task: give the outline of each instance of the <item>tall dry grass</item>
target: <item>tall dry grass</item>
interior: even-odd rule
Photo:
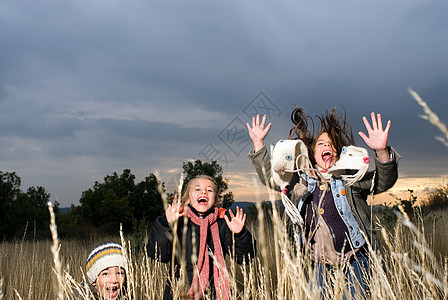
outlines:
[[[372,274],[369,284],[371,299],[448,299],[448,266],[447,262],[448,234],[447,212],[438,212],[428,216],[419,215],[416,222],[412,222],[406,214],[400,214],[398,220],[392,224],[381,223],[381,214],[376,220],[382,247],[379,253],[370,251]],[[0,243],[0,299],[73,299],[76,293],[79,299],[90,299],[93,295],[83,286],[85,261],[90,251],[99,244],[111,240],[107,237],[100,237],[96,240],[82,243],[75,241],[60,241],[57,236],[56,223],[52,214],[52,227],[53,241],[21,241]],[[258,204],[258,222],[248,226],[257,240],[257,256],[248,264],[238,266],[232,257],[226,258],[231,282],[231,291],[232,299],[319,299],[323,297],[322,291],[317,288],[312,263],[306,254],[298,253],[291,243],[284,222],[275,209],[270,216],[264,216],[264,210]],[[135,251],[132,244],[124,236],[111,241],[122,242],[131,266],[128,276],[127,293],[135,299],[161,299],[167,278],[171,277],[168,266],[149,259],[145,252]],[[329,281],[324,285],[325,294],[328,299],[342,299],[344,295],[349,300],[348,287],[344,279],[344,271],[347,266],[341,265],[328,274]],[[181,280],[173,283],[174,295],[178,298],[185,296],[185,283]],[[423,104],[417,94],[412,95],[424,107],[429,119],[437,125],[443,124]],[[275,194],[270,194],[271,201],[276,198]],[[263,189],[255,185],[255,192]]]
[[[432,124],[438,128],[441,132],[443,136],[439,136],[435,138],[448,147],[448,130],[446,126],[439,118],[437,114],[433,112],[425,101],[421,98],[419,94],[410,88],[408,90],[409,92],[412,96],[415,101],[423,108],[424,114],[419,116],[423,119],[427,120]]]
[[[372,279],[370,283],[371,299],[444,299],[448,297],[447,275],[448,271],[446,256],[434,255],[435,241],[448,240],[448,225],[445,220],[447,212],[441,212],[436,218],[426,219],[422,217],[414,224],[404,215],[400,215],[396,224],[378,225],[383,247],[380,253],[371,253],[372,261]],[[91,299],[92,295],[82,284],[84,276],[83,270],[88,253],[99,244],[107,241],[105,237],[96,241],[81,243],[74,241],[19,241],[0,244],[0,299],[58,299],[61,283],[64,299],[73,299],[75,293],[80,299]],[[231,281],[231,294],[233,299],[320,299],[323,293],[317,287],[313,273],[312,262],[304,255],[296,252],[289,239],[284,222],[275,209],[269,217],[264,215],[264,211],[259,204],[258,221],[249,227],[257,241],[257,255],[249,264],[241,266],[236,264],[232,257],[227,258],[228,268]],[[128,292],[135,299],[161,299],[166,281],[170,276],[168,266],[150,259],[144,252],[134,253],[133,246],[124,236],[121,241],[124,245],[131,264],[131,271],[128,275]],[[341,299],[345,294],[349,300],[348,288],[343,275],[345,266],[341,265],[328,275],[330,279],[325,286],[327,299]],[[182,299],[186,292],[182,282],[174,282],[174,294]],[[62,277],[58,277],[56,254],[50,250],[57,244]],[[117,237],[115,241],[121,242]]]

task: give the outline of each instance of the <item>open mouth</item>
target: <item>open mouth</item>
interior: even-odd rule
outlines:
[[[322,153],[322,159],[325,163],[330,162],[331,162],[331,159],[332,161],[334,157],[331,151],[327,150]]]
[[[119,290],[118,286],[113,286],[111,287],[107,287],[106,289],[109,299],[113,299],[118,296],[119,292]]]
[[[198,204],[206,204],[208,203],[208,199],[204,197],[202,197],[197,200]]]

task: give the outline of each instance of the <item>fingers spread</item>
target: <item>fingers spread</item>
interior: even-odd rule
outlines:
[[[362,119],[365,126],[368,132],[372,130],[371,126],[370,125],[370,124],[365,116],[362,118]]]
[[[379,127],[378,126],[376,119],[375,114],[373,111],[371,114],[372,123],[372,127],[375,129]]]
[[[379,112],[377,115],[378,128],[382,130],[383,129],[381,115]]]

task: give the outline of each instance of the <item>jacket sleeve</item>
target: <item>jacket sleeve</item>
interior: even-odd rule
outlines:
[[[237,264],[242,264],[244,260],[247,264],[255,256],[255,252],[256,242],[247,228],[243,227],[242,231],[239,233],[234,235],[235,241],[235,256]]]
[[[238,264],[242,264],[244,261],[247,263],[252,259],[253,259],[256,253],[255,249],[256,247],[256,242],[253,238],[249,230],[244,226],[241,232],[237,234],[233,234],[231,230],[228,227],[225,221],[222,223],[224,236],[222,247],[224,253],[232,253],[234,247],[235,252],[234,253],[235,260]]]
[[[149,236],[147,249],[149,257],[153,259],[159,259],[161,262],[166,263],[171,261],[172,253],[172,232],[168,224],[165,214],[158,217],[154,223],[153,228]]]
[[[390,160],[386,162],[381,162],[374,153],[375,168],[375,172],[371,172],[367,173],[365,179],[359,182],[362,190],[366,191],[366,193],[370,193],[372,179],[375,175],[375,182],[373,192],[374,194],[378,194],[386,191],[392,187],[396,182],[398,178],[398,162],[401,157],[395,150],[396,149],[389,147],[390,156]]]
[[[252,149],[248,154],[249,159],[251,160],[253,165],[254,165],[257,172],[259,178],[262,183],[267,186],[278,191],[281,191],[280,187],[274,183],[272,179],[271,166],[271,161],[269,155],[265,146],[256,152]]]

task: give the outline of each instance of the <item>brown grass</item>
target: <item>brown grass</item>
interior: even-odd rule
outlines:
[[[405,216],[401,216],[396,224],[380,227],[383,248],[381,253],[372,253],[373,278],[370,284],[372,299],[445,299],[448,295],[446,254],[441,253],[442,242],[447,240],[448,225],[446,219],[447,212],[443,211],[421,218],[416,225],[410,222]],[[85,291],[81,283],[84,277],[83,270],[88,253],[98,244],[106,241],[102,239],[86,243],[81,243],[74,241],[37,241],[31,242],[19,241],[0,244],[0,299],[58,299],[60,288],[58,281],[62,286],[64,297],[70,298],[76,290],[81,291],[81,299],[90,299],[91,293]],[[320,295],[312,275],[312,264],[306,255],[300,255],[292,248],[283,222],[275,211],[269,218],[273,222],[265,223],[266,217],[260,207],[257,226],[250,228],[258,243],[258,255],[249,265],[238,266],[231,257],[227,259],[231,281],[232,299],[319,299]],[[136,299],[161,299],[166,281],[169,276],[168,266],[151,260],[144,253],[134,254],[128,241],[123,237],[123,243],[132,266],[129,276],[128,292]],[[341,299],[347,290],[343,277],[342,268],[331,274],[332,281],[326,287],[328,298]],[[59,244],[58,249],[62,277],[60,281],[55,266],[55,254],[50,250]],[[180,298],[185,294],[183,286],[175,283],[175,294]]]
[[[444,211],[437,211],[426,216],[420,215],[414,224],[402,213],[395,224],[381,222],[381,213],[376,212],[382,248],[379,253],[371,252],[372,278],[370,282],[371,299],[448,299],[448,266],[447,262],[448,236],[448,213]],[[107,236],[85,243],[74,241],[59,241],[54,223],[52,223],[53,241],[21,241],[0,243],[0,299],[53,299],[72,298],[76,292],[80,295],[80,299],[91,299],[92,294],[83,287],[85,261],[89,252],[97,245],[111,240]],[[238,266],[231,257],[227,258],[228,268],[231,279],[231,299],[318,299],[322,296],[316,287],[311,260],[305,255],[298,253],[291,245],[284,223],[275,210],[267,222],[260,205],[258,205],[258,222],[250,229],[257,241],[257,256],[248,265]],[[168,266],[152,260],[144,253],[134,253],[132,245],[123,235],[121,241],[126,250],[131,266],[128,276],[127,292],[135,299],[161,299],[166,281],[170,274]],[[329,275],[330,280],[325,287],[328,299],[340,299],[348,293],[341,266]],[[410,91],[414,98],[425,110],[425,118],[438,127],[445,136],[438,139],[447,146],[448,132],[444,125],[414,91]],[[174,282],[174,294],[178,299],[185,295],[184,281]],[[255,192],[259,190],[255,181]],[[166,208],[166,196],[163,202]],[[276,198],[271,193],[271,200]],[[118,242],[118,238],[112,240]]]

